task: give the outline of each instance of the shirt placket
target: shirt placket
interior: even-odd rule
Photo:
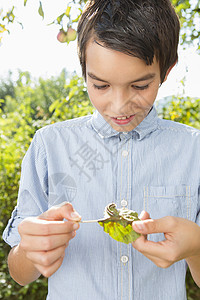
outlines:
[[[131,141],[130,137],[128,137],[128,134],[123,133],[120,134],[120,138],[118,156],[118,161],[119,165],[118,170],[118,189],[117,206],[121,208],[129,208],[130,197],[131,193],[131,183],[130,185],[131,179],[131,149],[130,145]],[[118,281],[119,293],[118,300],[132,300],[132,261],[130,244],[118,243]]]

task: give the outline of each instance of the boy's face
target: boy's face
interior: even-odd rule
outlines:
[[[144,61],[135,57],[110,49],[104,47],[91,40],[88,44],[86,50],[86,79],[89,97],[94,106],[104,118],[116,131],[122,132],[127,132],[133,130],[148,114],[156,98],[160,82],[160,74],[159,63],[155,60],[153,64],[149,66],[146,65]]]

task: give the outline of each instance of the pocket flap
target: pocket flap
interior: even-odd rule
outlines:
[[[148,192],[148,197],[165,198],[184,197],[189,196],[189,197],[193,196],[194,192],[194,189],[191,188],[191,186],[183,185],[178,185],[174,186],[150,186],[148,187],[148,191],[146,190],[147,194]]]

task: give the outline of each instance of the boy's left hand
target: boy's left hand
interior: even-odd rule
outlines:
[[[149,214],[147,212],[143,212],[140,217],[142,221],[137,221],[133,222],[132,226],[135,231],[142,234],[142,236],[132,243],[133,247],[136,249],[152,261],[158,266],[164,268],[171,266],[174,262],[196,256],[200,256],[200,227],[195,223],[186,219],[175,217],[169,216],[154,220],[150,218]],[[154,233],[164,233],[165,240],[157,242],[147,240],[147,234],[151,234]]]

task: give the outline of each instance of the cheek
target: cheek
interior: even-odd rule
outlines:
[[[88,95],[89,97],[91,102],[93,102],[93,99],[95,99],[95,94],[93,90],[88,83],[87,88]]]
[[[155,88],[147,91],[146,92],[143,96],[143,99],[147,106],[152,106],[156,98],[158,92],[158,88]]]
[[[98,110],[100,110],[100,108],[102,107],[102,103],[101,99],[102,101],[101,97],[99,97],[97,93],[92,87],[88,86],[87,89],[90,100],[93,106]]]
[[[153,103],[155,98],[154,97],[154,93],[153,93],[149,91],[144,91],[146,92],[138,93],[137,96],[133,99],[132,103],[134,107],[140,110],[140,109],[143,110],[143,109],[151,107]]]
[[[96,101],[94,100],[98,98],[95,96],[95,92],[92,88],[88,87],[87,88],[88,94],[91,102],[93,103]]]

